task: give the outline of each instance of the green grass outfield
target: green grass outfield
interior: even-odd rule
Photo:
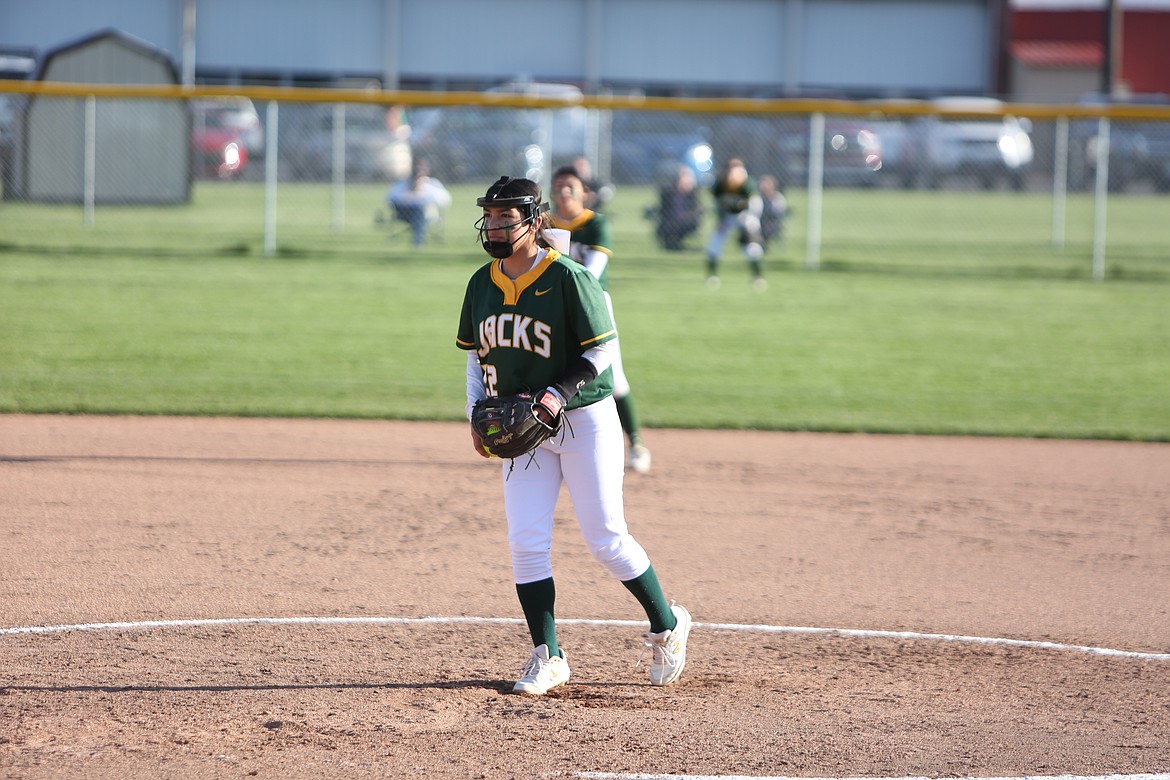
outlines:
[[[672,254],[657,251],[640,211],[652,198],[650,191],[627,188],[611,203],[618,253],[610,270],[625,362],[647,426],[1008,435],[1170,441],[1170,278],[1163,198],[1135,196],[1110,201],[1110,263],[1104,283],[1090,280],[1091,202],[1081,195],[1070,200],[1067,243],[1060,251],[1050,247],[1050,200],[1038,195],[826,190],[822,270],[804,269],[803,193],[794,193],[790,234],[768,257],[769,290],[750,290],[743,260],[733,246],[725,254],[722,290],[705,289],[701,249]],[[345,230],[330,230],[331,193],[326,187],[282,186],[278,195],[278,253],[263,256],[263,193],[257,184],[200,185],[193,205],[173,208],[98,208],[93,227],[83,228],[80,208],[0,202],[0,412],[233,415],[459,419],[463,409],[464,354],[452,345],[466,279],[485,257],[474,241],[475,188],[459,188],[440,242],[411,253],[404,237],[391,242],[373,220],[383,187],[351,187],[345,192]]]

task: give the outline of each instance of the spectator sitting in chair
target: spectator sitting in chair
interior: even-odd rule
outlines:
[[[439,180],[429,175],[429,167],[425,160],[418,160],[415,166],[414,173],[411,178],[401,180],[392,185],[387,194],[386,199],[394,213],[394,218],[407,222],[412,229],[412,243],[416,248],[425,242],[428,228],[440,219],[442,211],[449,207],[452,201],[450,194]]]

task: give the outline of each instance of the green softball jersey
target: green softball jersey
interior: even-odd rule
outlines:
[[[749,205],[749,199],[759,191],[754,179],[749,176],[739,188],[731,189],[724,178],[719,178],[712,187],[712,192],[716,202],[717,213],[720,217],[733,213],[737,214],[747,209]]]
[[[571,242],[602,252],[608,256],[612,257],[612,247],[611,229],[606,217],[602,214],[587,209],[573,221],[565,221],[552,214],[552,227],[567,230],[571,233]],[[600,276],[599,280],[603,290],[608,290],[608,263]]]
[[[562,379],[569,364],[586,350],[616,338],[616,332],[599,283],[586,268],[550,249],[534,268],[513,281],[502,270],[500,260],[494,260],[478,269],[468,282],[455,344],[463,350],[476,350],[482,370],[485,389],[490,397],[538,391]],[[572,409],[590,405],[610,395],[613,389],[612,371],[608,368],[570,400],[566,407]]]

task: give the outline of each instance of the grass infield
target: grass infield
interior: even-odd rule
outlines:
[[[609,272],[626,366],[646,426],[705,427],[1170,440],[1170,330],[1165,326],[1170,280],[1163,198],[1119,196],[1110,201],[1110,261],[1104,283],[1091,280],[1091,200],[1077,195],[1069,200],[1065,247],[1055,250],[1050,243],[1051,199],[1036,194],[826,190],[820,271],[805,268],[804,193],[791,194],[794,213],[784,242],[768,252],[768,291],[752,291],[739,250],[729,244],[724,256],[722,289],[707,290],[700,239],[685,253],[660,252],[641,213],[654,197],[648,189],[623,187],[610,205],[617,252]],[[476,187],[459,187],[440,240],[413,253],[404,234],[391,241],[373,218],[383,187],[348,187],[344,205],[332,201],[328,187],[283,185],[278,194],[277,253],[263,254],[264,196],[259,184],[199,185],[193,204],[177,208],[99,207],[92,227],[83,227],[80,207],[0,203],[0,412],[356,417],[456,420],[462,417],[464,356],[453,343],[465,282],[486,257],[474,241]],[[332,226],[333,214],[344,214],[344,228]]]

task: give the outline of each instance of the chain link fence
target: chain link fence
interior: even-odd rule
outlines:
[[[6,203],[50,208],[80,204],[88,222],[101,207],[191,205],[206,185],[235,186],[271,213],[287,188],[313,188],[325,193],[294,218],[296,228],[318,225],[328,234],[371,227],[346,221],[345,189],[384,190],[421,168],[449,188],[481,191],[500,174],[528,176],[546,185],[554,168],[585,160],[605,207],[632,210],[647,238],[667,249],[702,249],[701,227],[671,247],[656,222],[674,193],[693,185],[700,218],[711,219],[710,186],[728,158],[741,158],[756,181],[773,182],[795,207],[787,216],[807,265],[815,265],[826,250],[837,256],[864,250],[865,242],[911,242],[924,228],[962,243],[977,233],[986,243],[1003,231],[1006,252],[1021,250],[996,223],[972,226],[991,193],[1029,200],[1037,252],[1063,247],[1067,239],[1092,247],[1095,266],[1104,262],[1106,222],[1132,209],[1140,222],[1170,202],[1170,107],[1113,119],[1082,108],[1066,118],[1050,106],[1042,111],[981,99],[897,105],[853,103],[827,111],[800,104],[762,106],[731,102],[713,109],[697,102],[658,100],[655,106],[637,108],[630,100],[603,107],[581,100],[539,105],[502,105],[498,94],[473,103],[413,94],[408,102],[347,102],[323,89],[318,100],[205,95],[195,98],[0,92],[0,223]],[[855,236],[847,207],[890,213],[883,231]],[[955,223],[925,225],[913,203],[951,202]],[[1141,251],[1157,259],[1170,238],[1162,228]],[[262,226],[271,251],[279,223],[269,212]]]

